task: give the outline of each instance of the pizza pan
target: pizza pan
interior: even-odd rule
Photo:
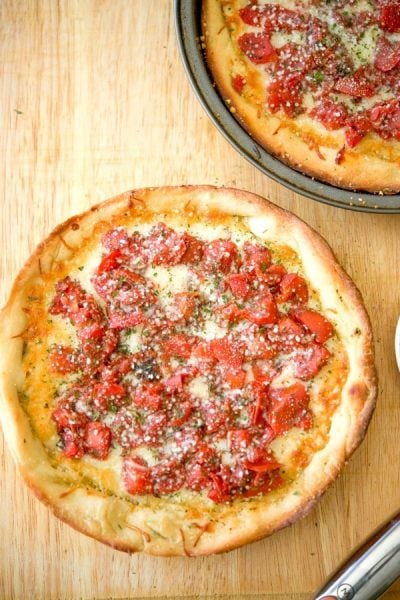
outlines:
[[[179,47],[185,69],[191,84],[201,104],[214,124],[234,148],[252,164],[266,175],[290,189],[311,199],[337,207],[364,212],[381,213],[400,213],[400,195],[384,195],[345,190],[316,180],[289,167],[262,148],[242,127],[225,105],[214,85],[206,63],[201,44],[201,24],[200,20],[201,0],[174,0],[175,25]]]

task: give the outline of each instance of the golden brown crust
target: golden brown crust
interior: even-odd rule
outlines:
[[[94,207],[85,213],[70,219],[55,229],[45,241],[41,243],[22,269],[13,286],[9,301],[2,311],[0,340],[1,420],[7,442],[25,480],[39,498],[49,506],[58,517],[80,531],[117,549],[129,552],[142,551],[161,556],[182,555],[192,556],[223,552],[261,538],[291,523],[308,512],[332,481],[363,438],[375,404],[376,386],[371,329],[359,292],[340,266],[326,242],[300,219],[256,195],[239,190],[201,186],[190,187],[146,189],[129,192]],[[143,211],[144,206],[150,222],[161,214],[182,219],[213,220],[228,215],[242,216],[247,228],[261,239],[272,244],[287,244],[299,255],[305,276],[319,295],[323,311],[335,324],[336,331],[345,349],[348,371],[340,392],[338,405],[334,408],[326,441],[295,480],[284,488],[256,498],[235,501],[230,505],[217,505],[193,493],[161,498],[149,498],[143,501],[88,483],[78,472],[73,476],[59,463],[52,462],[45,446],[35,433],[18,393],[23,387],[22,357],[23,349],[22,334],[27,325],[26,297],[32,284],[41,285],[48,273],[57,273],[61,265],[68,265],[75,252],[92,241],[99,223],[112,221],[116,216],[135,219],[135,211]]]
[[[202,19],[207,61],[220,93],[230,109],[248,131],[252,137],[268,151],[280,158],[283,162],[301,172],[339,187],[387,194],[400,192],[400,142],[395,140],[385,140],[370,133],[354,149],[346,148],[344,161],[338,164],[335,160],[339,151],[345,147],[345,139],[343,130],[329,131],[309,117],[302,115],[295,119],[276,114],[272,115],[265,108],[265,92],[260,97],[260,91],[266,87],[261,82],[259,73],[255,66],[239,52],[231,36],[222,11],[223,0],[203,0],[202,9]],[[231,73],[238,68],[246,72],[253,83],[249,97],[244,97],[232,87]]]

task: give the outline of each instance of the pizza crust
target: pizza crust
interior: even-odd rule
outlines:
[[[223,552],[261,538],[291,523],[308,512],[334,479],[343,465],[364,437],[374,407],[377,390],[371,329],[359,292],[339,265],[326,242],[303,222],[292,214],[251,193],[233,189],[204,186],[144,189],[128,192],[94,207],[86,213],[73,217],[55,229],[45,241],[41,243],[22,269],[13,286],[9,301],[2,311],[0,341],[1,421],[8,446],[25,480],[35,493],[61,519],[81,532],[117,549],[129,552],[143,551],[160,556],[185,555],[192,556]],[[282,490],[278,489],[264,496],[236,500],[231,504],[216,505],[194,493],[175,495],[174,499],[150,497],[143,501],[124,495],[119,496],[89,485],[77,477],[75,482],[59,468],[52,464],[42,443],[35,435],[18,393],[24,379],[22,364],[23,343],[21,336],[28,323],[24,308],[29,287],[34,282],[40,285],[44,274],[55,270],[72,256],[75,248],[79,248],[93,237],[96,226],[101,222],[109,223],[117,215],[135,215],[135,210],[144,206],[154,220],[165,214],[184,214],[188,217],[217,219],[224,215],[243,216],[250,230],[265,241],[287,243],[297,252],[303,264],[305,274],[319,294],[324,311],[335,318],[335,326],[347,353],[349,372],[341,393],[340,404],[333,414],[328,441],[322,449],[314,454],[309,464],[294,482]]]
[[[294,169],[338,187],[384,194],[398,193],[400,189],[400,142],[395,140],[385,140],[374,134],[368,134],[354,149],[346,148],[344,161],[339,165],[335,161],[338,153],[345,145],[344,130],[329,131],[308,116],[302,115],[296,119],[268,113],[265,107],[265,91],[259,73],[253,64],[237,50],[233,42],[223,15],[221,0],[203,0],[202,9],[202,20],[206,57],[214,80],[225,102],[232,113],[255,140],[269,152]],[[231,78],[232,68],[240,62],[254,81],[253,91],[254,103],[247,100],[232,87]],[[262,89],[262,96],[258,93]]]

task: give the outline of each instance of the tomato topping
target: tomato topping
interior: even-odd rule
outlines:
[[[239,47],[251,62],[258,64],[262,64],[274,61],[276,61],[278,57],[275,49],[270,40],[269,36],[267,34],[245,33],[239,37],[237,41]]]
[[[272,457],[267,458],[262,462],[253,463],[247,460],[243,461],[243,466],[247,469],[259,473],[263,473],[268,471],[272,471],[280,468],[281,465]]]
[[[208,473],[208,469],[201,464],[194,462],[188,462],[186,469],[186,484],[188,488],[194,491],[200,491],[205,488],[209,486],[211,479]]]
[[[185,244],[186,248],[184,253],[180,261],[185,264],[199,264],[202,258],[205,243],[200,240],[196,238],[185,232],[182,237]]]
[[[243,387],[245,383],[246,377],[246,371],[239,369],[240,370],[234,369],[230,369],[228,368],[223,370],[223,377],[224,381],[228,386],[229,388],[234,389],[239,389]]]
[[[292,273],[287,273],[282,279],[280,283],[279,294],[279,302],[294,302],[303,304],[308,301],[308,288],[306,283],[304,279],[300,276],[296,274]]]
[[[185,473],[182,467],[175,460],[171,459],[154,465],[151,469],[151,473],[153,482],[153,492],[158,495],[174,493],[184,485],[185,481]]]
[[[372,128],[372,124],[370,119],[365,115],[359,114],[361,115],[355,115],[348,121],[345,133],[345,137],[347,145],[351,148],[355,147],[365,136]]]
[[[167,357],[187,359],[190,357],[193,348],[197,342],[197,338],[191,337],[184,334],[175,334],[168,339],[163,342],[163,350]]]
[[[92,421],[87,424],[85,432],[85,443],[87,450],[100,460],[106,459],[108,455],[111,442],[111,431],[107,425],[99,421]]]
[[[332,336],[334,331],[332,324],[324,317],[317,312],[309,309],[298,308],[292,311],[292,313],[295,319],[303,324],[315,337],[315,341],[322,344]]]
[[[232,369],[240,369],[243,362],[243,355],[239,348],[230,341],[228,337],[224,337],[211,340],[209,343],[209,348],[211,353],[217,361]]]
[[[276,349],[267,336],[265,332],[255,325],[252,325],[242,331],[241,336],[241,344],[246,360],[268,359],[273,358],[276,354]]]
[[[127,397],[127,393],[125,389],[122,385],[112,382],[105,382],[94,385],[93,390],[93,400],[95,407],[103,412],[108,411],[110,406],[121,406],[123,400]]]
[[[261,23],[260,19],[263,13],[262,8],[256,5],[256,4],[252,2],[245,7],[239,10],[239,14],[243,22],[249,25],[256,26],[260,25]]]
[[[229,429],[227,433],[227,439],[229,448],[234,452],[243,452],[251,445],[252,437],[250,431],[247,429]]]
[[[383,72],[390,71],[396,67],[400,64],[400,42],[393,47],[389,40],[383,35],[379,40],[377,46],[377,53],[375,59],[375,64],[376,68]]]
[[[117,248],[103,258],[97,270],[98,275],[99,274],[110,271],[116,267],[121,264],[121,249]]]
[[[175,294],[172,307],[169,314],[169,318],[174,321],[187,321],[192,315],[196,307],[196,298],[197,294],[190,292],[182,292]]]
[[[282,435],[294,426],[302,427],[302,421],[308,413],[309,395],[303,384],[299,383],[295,383],[287,388],[270,388],[269,393],[269,398],[270,402],[267,413],[267,420],[276,435]]]
[[[180,263],[187,249],[185,241],[183,237],[167,226],[163,223],[159,223],[153,226],[149,234],[145,239],[143,245],[144,251],[150,263],[154,265],[175,265]]]
[[[183,402],[176,401],[170,414],[169,424],[173,427],[179,427],[186,423],[190,417],[193,411],[192,403],[188,400],[187,400]]]
[[[229,272],[237,257],[237,248],[234,242],[227,240],[217,240],[212,241],[205,247],[203,257],[203,266],[206,271],[221,271],[225,274]]]
[[[153,488],[150,469],[145,465],[144,460],[136,456],[129,456],[124,458],[123,463],[122,474],[124,481],[125,487],[129,494],[135,495],[148,494],[153,493]]]
[[[297,354],[295,359],[296,365],[295,372],[295,376],[301,379],[306,380],[310,379],[315,376],[330,358],[331,354],[325,347],[318,344],[311,344],[304,349],[302,353]]]
[[[334,90],[341,93],[354,97],[370,97],[374,94],[375,90],[375,85],[369,80],[365,76],[358,72],[356,72],[351,76],[347,76],[340,79],[335,83]]]
[[[67,347],[58,345],[51,348],[49,352],[49,365],[52,372],[64,374],[68,373],[75,372],[81,368],[80,366],[79,353],[78,353],[70,347]]]
[[[336,130],[345,126],[348,118],[348,112],[344,104],[335,102],[328,98],[323,98],[319,104],[315,108],[310,111],[310,115],[320,121],[328,130]]]
[[[83,438],[75,432],[71,430],[67,429],[61,433],[61,438],[64,446],[63,451],[64,455],[69,458],[80,458],[84,455]]]
[[[268,290],[264,290],[262,294],[257,295],[252,298],[251,302],[248,303],[248,307],[242,310],[242,316],[249,321],[258,325],[262,326],[275,323],[278,318],[278,309],[272,295]]]
[[[162,400],[160,393],[161,386],[156,384],[147,384],[140,389],[133,392],[132,397],[132,401],[136,406],[152,411],[157,411],[161,408]]]
[[[241,94],[246,83],[246,79],[241,75],[237,74],[233,76],[231,80],[233,89],[240,94]]]
[[[128,329],[145,322],[146,321],[146,317],[144,313],[140,308],[134,308],[129,311],[119,310],[109,311],[109,326],[113,329],[121,330]]]
[[[240,274],[235,274],[229,275],[225,280],[232,292],[234,296],[240,299],[245,299],[249,294],[251,289],[249,276],[245,273]]]
[[[78,413],[67,405],[59,404],[52,414],[52,418],[56,423],[59,429],[57,430],[68,429],[75,432],[85,427],[88,421],[88,419],[85,414]]]
[[[246,241],[243,246],[243,264],[245,268],[251,272],[254,272],[258,278],[264,280],[267,271],[271,264],[271,253],[269,249],[259,244],[257,244]]]
[[[395,0],[384,3],[380,10],[380,24],[383,30],[393,33],[400,31],[400,3],[396,0]]]
[[[272,288],[278,285],[286,274],[286,269],[283,265],[277,264],[273,264],[267,268],[262,277],[263,281]],[[260,274],[257,275],[260,277]]]

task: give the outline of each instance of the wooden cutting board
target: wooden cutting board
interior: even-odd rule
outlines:
[[[5,447],[1,457],[0,504],[0,599],[33,599],[124,598],[261,598],[269,600],[306,600],[350,550],[400,506],[400,378],[394,363],[393,334],[400,307],[400,215],[367,215],[324,206],[294,194],[262,175],[227,144],[205,115],[188,84],[177,50],[170,0],[0,0],[1,199],[1,301],[5,302],[12,280],[33,248],[57,223],[103,199],[134,187],[189,183],[225,184],[254,191],[295,212],[328,239],[340,260],[363,293],[374,328],[380,385],[379,403],[365,442],[316,508],[304,520],[270,538],[225,555],[196,559],[163,559],[144,556],[130,556],[112,550],[80,534],[58,521],[24,486]],[[400,598],[400,583],[386,598]]]

